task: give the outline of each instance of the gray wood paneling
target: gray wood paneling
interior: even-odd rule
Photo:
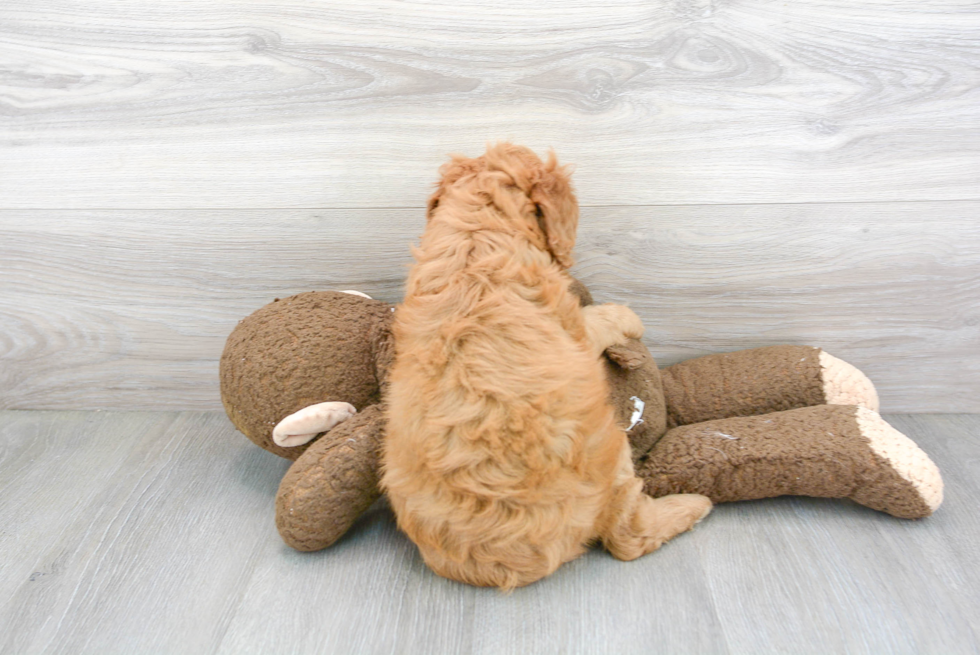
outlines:
[[[980,202],[941,202],[605,208],[584,209],[574,272],[590,286],[599,300],[630,303],[648,325],[645,340],[662,366],[702,354],[782,343],[816,344],[864,369],[878,386],[885,411],[980,411]],[[274,298],[311,290],[356,288],[393,303],[400,299],[410,246],[423,228],[422,210],[93,211],[1,211],[0,220],[0,408],[219,409],[217,364],[225,339],[238,320]]]
[[[511,138],[536,148],[555,147],[562,158],[579,165],[578,182],[585,205],[980,199],[980,12],[976,3],[955,0],[874,2],[831,0],[800,2],[681,0],[671,2],[555,0],[506,6],[484,1],[275,2],[189,0],[175,4],[126,0],[79,3],[66,0],[4,0],[0,16],[0,208],[208,208],[421,206],[438,165],[449,151],[479,152],[488,139]]]
[[[720,505],[695,531],[632,563],[623,563],[596,549],[544,580],[508,596],[447,581],[426,570],[413,545],[396,530],[390,511],[380,502],[335,546],[319,553],[296,553],[281,543],[273,524],[274,494],[287,463],[247,442],[220,413],[0,412],[0,596],[0,651],[7,653],[272,653],[747,653],[977,653],[980,591],[979,520],[974,506],[980,462],[980,416],[888,416],[889,420],[921,445],[937,462],[946,480],[946,500],[935,516],[919,521],[900,520],[845,501],[787,498]]]

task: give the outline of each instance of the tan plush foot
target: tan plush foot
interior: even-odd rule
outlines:
[[[871,449],[881,458],[889,462],[891,469],[914,487],[931,512],[936,510],[943,501],[943,483],[938,468],[931,460],[913,441],[886,422],[875,412],[863,407],[858,407],[856,417],[861,433],[869,442]]]
[[[831,355],[825,351],[821,351],[819,357],[824,394],[826,398],[826,404],[841,405],[857,405],[875,411],[879,411],[879,399],[874,386],[868,377],[858,369],[850,364]]]
[[[312,440],[316,435],[329,430],[336,425],[349,418],[355,414],[357,410],[351,404],[344,402],[325,402],[309,406],[286,417],[275,426],[273,433],[273,439],[276,444],[283,447],[293,447],[305,444]]]

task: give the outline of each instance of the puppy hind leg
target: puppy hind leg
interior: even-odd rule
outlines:
[[[641,338],[644,328],[640,319],[631,309],[623,305],[609,304],[587,306],[582,309],[587,337],[597,355],[601,355],[608,347],[625,343],[629,338]]]
[[[710,512],[713,504],[708,497],[695,494],[674,494],[655,499],[642,492],[642,481],[633,474],[628,448],[625,452],[625,465],[629,467],[627,477],[625,467],[621,463],[621,475],[606,513],[600,536],[604,545],[614,557],[623,560],[632,560],[655,550],[668,540],[692,528]]]

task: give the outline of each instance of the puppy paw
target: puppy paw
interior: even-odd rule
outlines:
[[[632,309],[624,305],[608,304],[600,306],[607,309],[607,317],[610,328],[610,338],[616,339],[613,345],[625,344],[628,340],[641,338],[645,330],[641,320]]]
[[[278,423],[273,431],[273,441],[278,445],[284,447],[293,447],[306,444],[319,434],[326,431],[357,413],[354,406],[345,402],[325,402],[309,406],[288,416]]]
[[[713,506],[712,502],[708,497],[697,494],[673,494],[654,500],[649,506],[653,511],[648,514],[646,518],[656,534],[664,541],[691,529],[709,514]]]
[[[627,339],[640,339],[644,332],[644,327],[641,320],[631,308],[624,306],[619,306],[621,310],[621,317],[620,319],[624,337]]]
[[[612,529],[602,537],[605,545],[616,558],[628,561],[658,549],[662,544],[682,533],[690,530],[711,511],[713,504],[708,497],[697,494],[675,494],[654,499],[644,494],[640,494],[631,509],[632,515],[620,516],[618,520],[613,522]]]
[[[588,306],[582,309],[589,340],[600,354],[610,346],[625,344],[630,339],[637,339],[642,336],[644,329],[642,322],[632,309],[622,305],[610,304]]]
[[[688,509],[695,518],[690,527],[692,527],[701,521],[710,513],[713,508],[713,503],[709,497],[698,494],[681,494],[688,497],[685,502]]]

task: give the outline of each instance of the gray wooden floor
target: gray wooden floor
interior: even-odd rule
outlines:
[[[79,412],[0,411],[0,653],[794,653],[980,653],[980,520],[971,495],[980,492],[980,415],[895,415],[887,417],[933,456],[946,478],[946,502],[934,517],[910,523],[843,501],[790,498],[722,505],[696,530],[635,563],[623,563],[596,549],[545,580],[508,596],[447,581],[429,573],[382,503],[371,510],[339,544],[318,554],[296,553],[282,544],[273,526],[273,497],[287,463],[259,449],[235,432],[223,414],[211,412]]]

